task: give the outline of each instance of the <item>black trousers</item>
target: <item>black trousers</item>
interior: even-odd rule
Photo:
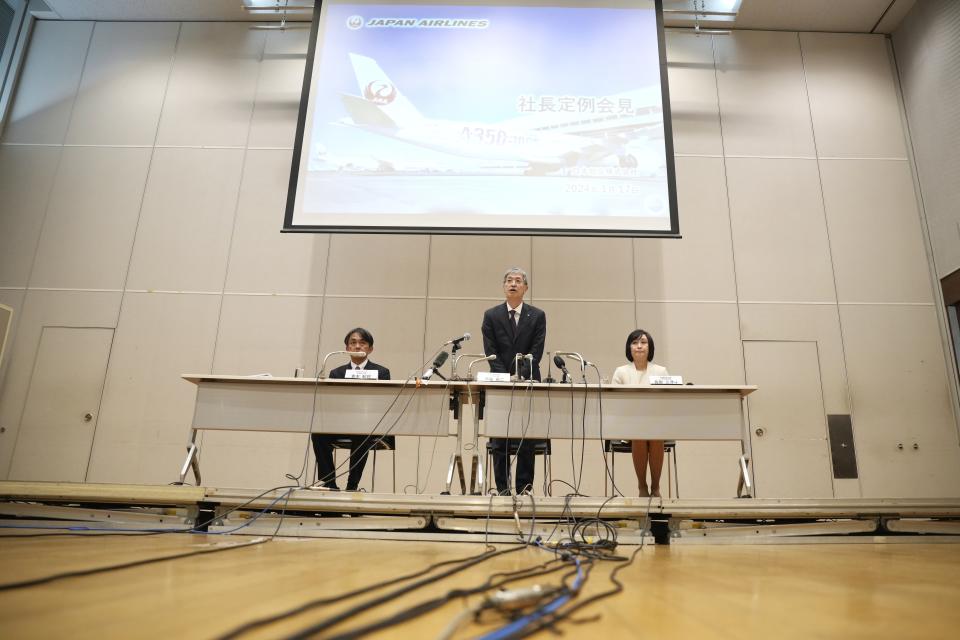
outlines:
[[[492,447],[493,469],[497,490],[501,493],[507,493],[511,490],[508,476],[510,467],[510,453],[516,451],[516,470],[515,487],[518,494],[528,489],[532,491],[534,476],[534,447],[540,440],[531,439],[507,438],[491,438]]]
[[[333,442],[338,441],[349,440],[351,444],[350,453],[350,467],[347,482],[347,490],[357,490],[365,466],[369,451],[374,445],[378,438],[359,435],[349,436],[343,435],[311,434],[311,439],[316,458],[319,477],[322,485],[331,488],[337,488],[333,451]]]

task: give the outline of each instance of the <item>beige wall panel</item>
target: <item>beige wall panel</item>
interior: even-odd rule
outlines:
[[[265,40],[265,32],[251,30],[247,23],[188,22],[182,24],[173,68],[162,112],[157,143],[161,145],[184,146],[244,146],[247,141],[258,74],[258,67]]]
[[[730,224],[727,205],[726,182],[723,159],[717,158],[677,157],[676,161],[679,210],[682,239],[638,239],[634,241],[637,300],[655,301],[666,300],[736,300],[736,294]]]
[[[740,301],[832,302],[836,300],[826,226],[820,192],[820,183],[816,161],[780,159],[727,159],[727,165],[734,252]]]
[[[270,487],[288,486],[296,483],[287,478],[286,474],[299,475],[303,483],[309,484],[311,475],[314,471],[314,457],[307,434],[212,431],[202,432],[201,449],[201,468],[202,484],[206,486],[248,488],[264,490]],[[188,476],[189,483],[194,481],[192,472]]]
[[[906,158],[905,140],[886,37],[878,34],[800,33],[805,74],[818,155],[822,157],[869,157]]]
[[[676,454],[678,469],[679,495],[684,499],[728,499],[736,497],[736,492],[739,473],[739,457],[741,453],[741,445],[737,442],[707,442],[686,441],[677,443]],[[661,485],[665,487],[666,464]]]
[[[624,363],[624,342],[629,332],[634,329],[634,306],[632,302],[565,302],[549,301],[539,305],[547,314],[547,332],[544,357],[541,363],[541,375],[546,377],[552,357],[548,358],[545,352],[564,351],[578,352],[587,360],[595,363],[600,370],[601,378],[611,379],[615,368]],[[569,370],[579,378],[579,364],[569,358],[565,358]],[[588,369],[587,378],[589,382],[596,383],[596,373]],[[554,368],[554,377],[558,377]]]
[[[551,237],[533,237],[533,263],[536,267],[536,299],[543,300],[633,300],[633,252],[631,240],[627,238]]]
[[[744,304],[740,308],[740,318],[743,340],[801,341],[816,341],[818,349],[824,406],[826,414],[846,414],[850,413],[839,313],[836,305]]]
[[[528,297],[534,292],[536,282],[531,271],[531,238],[527,236],[459,236],[433,235],[430,242],[429,296],[486,298],[503,296],[502,282],[504,273],[508,268],[517,266],[527,271],[530,282]]]
[[[269,373],[275,376],[294,376],[297,368],[305,368],[305,375],[310,376],[315,372],[323,299],[318,297],[254,296],[239,296],[225,295],[221,313],[212,372],[227,375],[245,375]]]
[[[639,327],[649,331],[654,338],[656,347],[655,362],[666,367],[671,374],[683,376],[685,382],[693,382],[697,384],[744,384],[744,377],[741,338],[738,322],[737,305],[714,303],[639,303],[636,308]],[[623,354],[627,330],[616,338],[617,353]]]
[[[0,425],[7,429],[0,434],[0,478],[7,478],[12,455],[36,357],[43,326],[80,327],[112,327],[116,325],[121,296],[120,292],[92,292],[28,291],[21,305],[15,306],[16,339],[10,344],[5,358],[9,358],[6,376],[0,389]]]
[[[21,71],[3,136],[4,142],[48,144],[62,144],[67,130],[94,23],[40,20],[35,23],[28,52]]]
[[[225,290],[237,292],[300,293],[323,294],[329,236],[325,234],[299,233],[281,235],[290,169],[290,152],[273,150],[247,150],[245,157]]]
[[[404,379],[418,368],[425,358],[423,340],[425,303],[422,299],[358,298],[326,297],[320,343],[321,358],[327,353],[344,348],[343,338],[348,331],[358,326],[368,329],[373,335],[375,342],[371,360],[390,369],[393,379]],[[328,362],[327,370],[347,362],[346,356],[332,356]]]
[[[67,144],[152,145],[155,141],[160,114],[180,25],[175,23],[98,22],[95,28],[66,139]]]
[[[132,255],[127,288],[175,291],[221,291],[224,285],[231,232],[233,227],[244,152],[236,149],[159,149],[154,152]]]
[[[103,401],[88,474],[88,482],[166,483],[176,480],[183,460],[195,403],[196,386],[179,378],[182,373],[210,372],[221,296],[210,295],[127,293],[124,297],[104,389]]]
[[[117,289],[122,287],[128,264],[150,158],[151,149],[74,147],[64,149],[54,183],[30,281],[30,287]]]
[[[712,36],[698,36],[686,33],[666,32],[666,49],[674,150],[677,154],[697,154],[720,155],[724,152],[721,136]]]
[[[330,245],[329,272],[326,293],[336,295],[408,296],[425,296],[430,235],[369,235],[333,234]]]
[[[909,164],[905,161],[863,160],[825,160],[820,162],[824,203],[828,222],[838,298],[842,302],[930,302],[934,299]]]
[[[734,31],[730,35],[715,38],[718,89],[724,149],[727,155],[813,157],[815,153],[799,43],[796,33],[784,32]]]
[[[484,354],[484,349],[481,329],[483,314],[487,309],[497,304],[499,300],[446,300],[428,299],[427,304],[426,325],[425,358],[441,347],[443,343],[453,338],[461,336],[466,332],[471,333],[471,339],[462,343],[461,354]],[[475,359],[464,355],[458,366],[458,374],[466,378],[469,362]],[[489,364],[479,363],[474,367],[474,371],[489,371]],[[442,374],[447,375],[453,368],[449,359],[442,369]],[[450,351],[449,345],[443,350]]]
[[[263,58],[261,62],[248,147],[277,147],[292,148],[294,144],[310,31],[306,30],[268,31]]]
[[[960,452],[957,427],[951,410],[947,374],[933,306],[841,305],[840,312],[851,392],[855,442],[864,497],[960,496]],[[918,443],[918,450],[912,451],[912,442]],[[896,447],[899,443],[905,444],[903,452]]]
[[[53,181],[61,149],[53,147],[9,146],[0,146],[0,209],[4,212],[0,216],[0,286],[25,287],[28,281],[42,227],[51,185]]]

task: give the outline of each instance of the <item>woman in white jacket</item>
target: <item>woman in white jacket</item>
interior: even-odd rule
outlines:
[[[653,337],[644,329],[636,329],[627,336],[625,348],[625,355],[630,364],[617,367],[612,378],[612,384],[648,385],[651,376],[665,376],[669,374],[666,368],[652,362],[655,350]],[[632,458],[638,480],[640,497],[660,497],[660,480],[664,456],[664,444],[662,440],[632,440]],[[647,477],[648,463],[650,470],[650,482],[648,490]]]

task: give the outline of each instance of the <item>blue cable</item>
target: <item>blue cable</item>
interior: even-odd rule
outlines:
[[[498,640],[510,637],[530,624],[543,617],[554,612],[572,599],[573,593],[567,593],[556,598],[542,607],[519,619],[501,628],[480,637],[480,640]],[[574,594],[578,591],[585,578],[579,558],[574,558],[577,568],[577,576],[571,589]]]

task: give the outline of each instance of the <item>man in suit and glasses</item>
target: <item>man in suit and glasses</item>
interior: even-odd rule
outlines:
[[[350,441],[350,464],[346,486],[348,491],[357,491],[370,449],[374,447],[381,436],[320,434],[314,433],[311,437],[321,483],[329,489],[337,489],[333,450],[334,444],[337,440]],[[373,352],[374,338],[366,328],[358,327],[349,331],[344,338],[344,346],[347,351],[364,354],[361,356],[351,356],[351,362],[330,370],[329,379],[347,379],[349,370],[373,370],[377,372],[377,379],[390,380],[390,370],[374,362],[367,357]],[[382,438],[394,446],[394,436],[386,436]]]
[[[546,316],[542,310],[522,302],[528,287],[528,279],[525,271],[514,266],[504,273],[503,288],[506,299],[504,303],[487,310],[483,316],[482,331],[485,354],[498,356],[490,364],[491,371],[517,374],[515,356],[529,354],[533,356],[532,368],[529,362],[521,360],[520,377],[539,381],[541,377],[539,366],[543,353],[546,331]],[[516,489],[518,493],[531,489],[534,476],[534,440],[519,438],[492,438],[494,475],[498,491],[502,494],[509,494],[509,442],[520,442],[516,465]]]

